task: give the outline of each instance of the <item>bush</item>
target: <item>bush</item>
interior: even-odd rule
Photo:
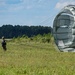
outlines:
[[[29,41],[33,42],[37,42],[46,43],[50,43],[51,41],[52,36],[49,32],[48,34],[44,34],[42,35],[38,34],[38,35],[31,37],[29,37],[25,35],[21,36],[23,37],[18,36],[17,38],[13,38],[14,42],[19,42],[24,41],[22,42],[26,41],[24,42],[31,42]]]

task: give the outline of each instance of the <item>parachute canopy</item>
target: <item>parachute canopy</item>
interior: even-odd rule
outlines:
[[[53,23],[53,32],[54,38],[56,45],[60,51],[67,52],[72,51],[70,52],[75,52],[75,5],[69,5],[65,7],[56,15],[56,16]]]

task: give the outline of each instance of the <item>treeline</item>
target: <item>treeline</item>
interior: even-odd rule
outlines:
[[[14,25],[16,26],[10,25],[4,25],[0,27],[0,39],[3,35],[4,36],[7,38],[11,38],[25,35],[29,37],[31,37],[39,34],[43,35],[44,34],[51,33],[52,29],[51,27],[47,27],[46,25],[46,27],[42,26],[26,26]]]

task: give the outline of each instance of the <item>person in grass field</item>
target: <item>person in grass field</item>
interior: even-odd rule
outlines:
[[[5,52],[7,50],[6,45],[6,41],[3,35],[2,40],[2,47]]]

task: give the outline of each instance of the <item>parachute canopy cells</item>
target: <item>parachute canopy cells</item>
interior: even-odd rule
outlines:
[[[60,51],[67,52],[71,51],[69,52],[75,52],[75,5],[69,5],[65,7],[57,14],[57,15],[54,20],[53,27],[53,32],[54,38],[56,45]]]

